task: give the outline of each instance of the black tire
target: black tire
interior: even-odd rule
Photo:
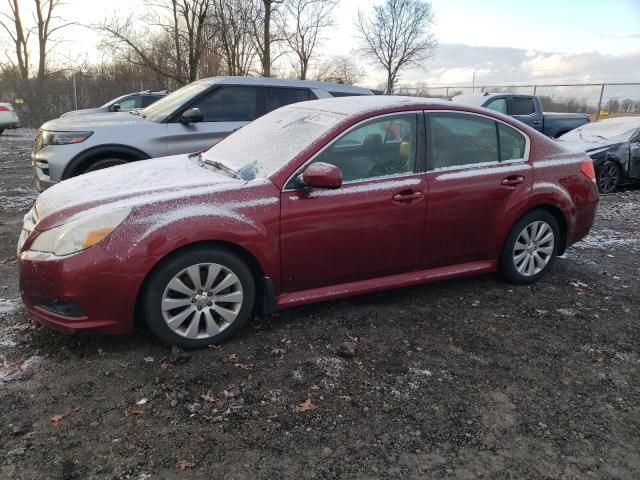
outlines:
[[[84,169],[82,173],[87,173],[103,169],[128,163],[127,160],[122,159],[118,158],[105,158],[96,161],[92,163]]]
[[[596,173],[598,190],[601,194],[609,194],[616,190],[620,182],[621,172],[619,165],[615,162],[610,160],[605,160],[598,168]]]
[[[0,128],[0,134],[1,136],[4,131],[4,128]]]
[[[198,246],[184,251],[170,257],[155,269],[146,283],[141,302],[143,318],[154,335],[165,343],[188,349],[196,349],[223,342],[240,331],[251,315],[254,306],[256,290],[255,281],[250,269],[243,260],[226,248],[217,246]],[[162,303],[170,289],[169,284],[175,277],[188,268],[202,264],[216,264],[224,268],[216,278],[228,274],[227,270],[234,274],[239,281],[242,300],[234,320],[226,326],[221,327],[221,331],[215,335],[202,338],[189,338],[169,327],[165,314],[178,316],[182,313],[179,309],[163,313]],[[189,329],[198,314],[196,331],[201,335],[208,335],[206,331],[207,325],[204,311],[197,313],[195,305],[184,306],[184,311],[191,309],[194,315],[189,314],[179,328]],[[216,317],[217,326],[225,323],[222,317]],[[198,270],[206,278],[206,267],[202,267]],[[214,306],[208,309],[211,313]],[[191,298],[186,294],[185,299]],[[203,305],[203,309],[209,308]]]
[[[508,236],[501,253],[499,261],[499,270],[502,276],[508,281],[515,284],[530,284],[535,282],[541,278],[549,269],[555,260],[561,240],[558,223],[554,216],[545,210],[537,209],[529,212],[522,217],[513,227]],[[516,260],[516,243],[524,230],[537,222],[544,222],[550,229],[553,234],[553,244],[551,248],[546,242],[543,249],[541,243],[540,252],[537,247],[530,247],[538,254],[538,258],[544,258],[546,262],[539,272],[531,274],[522,273],[518,268]],[[542,250],[550,250],[547,260],[547,253],[542,254]],[[520,250],[521,253],[526,251],[528,255],[529,250]],[[546,234],[539,238],[542,240],[546,237]],[[534,268],[538,267],[534,259]],[[519,246],[521,249],[522,242]]]

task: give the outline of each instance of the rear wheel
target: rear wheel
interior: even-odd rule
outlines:
[[[500,260],[500,270],[502,274],[508,281],[518,284],[526,284],[535,282],[544,275],[556,257],[560,240],[558,222],[549,212],[542,210],[535,210],[528,213],[517,222],[512,229],[503,248]]]
[[[244,261],[228,250],[220,247],[198,247],[181,253],[162,264],[152,275],[145,290],[143,300],[144,317],[151,331],[164,342],[186,348],[199,348],[224,341],[239,331],[246,322],[252,311],[255,299],[255,282],[250,270]]]
[[[90,164],[82,173],[87,173],[98,170],[128,163],[126,160],[118,158],[105,158],[96,161]]]
[[[606,194],[611,193],[616,190],[620,180],[620,168],[616,163],[610,160],[606,160],[597,170],[597,183],[598,189],[601,194]]]

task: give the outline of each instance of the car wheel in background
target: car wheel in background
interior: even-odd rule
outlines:
[[[527,284],[535,282],[544,275],[556,257],[559,243],[559,229],[557,221],[549,212],[542,210],[533,210],[522,217],[513,227],[507,238],[500,257],[500,272],[508,281],[518,284]]]
[[[4,128],[0,128],[0,134],[1,136],[4,131]]]
[[[116,158],[105,158],[96,161],[90,164],[82,173],[87,173],[98,170],[128,163],[127,161],[122,159]]]
[[[185,348],[200,348],[226,340],[238,332],[250,317],[255,302],[255,282],[251,272],[245,262],[226,248],[206,246],[192,248],[171,257],[155,270],[146,285],[142,300],[143,314],[149,328],[158,338],[167,343]]]
[[[597,170],[597,183],[598,189],[601,194],[606,194],[611,193],[616,190],[617,187],[620,180],[620,169],[617,163],[607,159]]]

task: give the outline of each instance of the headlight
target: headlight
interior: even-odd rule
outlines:
[[[131,208],[124,208],[88,217],[44,231],[37,236],[30,248],[33,251],[52,253],[58,256],[69,255],[86,249],[100,242],[125,220],[131,211]]]
[[[94,133],[91,131],[65,132],[63,131],[42,131],[42,146],[53,145],[62,145],[79,143],[85,140]]]

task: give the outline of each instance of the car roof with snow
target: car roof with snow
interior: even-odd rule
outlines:
[[[640,116],[623,116],[619,117],[616,117],[604,119],[590,125],[597,125],[598,123],[602,124],[613,125],[627,126],[630,128],[640,128]]]
[[[389,109],[396,107],[406,107],[420,109],[447,106],[451,105],[450,101],[434,98],[411,97],[401,96],[379,96],[356,96],[331,98],[301,102],[289,105],[283,108],[303,108],[306,110],[314,110],[339,114],[348,116],[355,115],[371,111],[375,111]]]
[[[363,95],[372,95],[373,91],[371,89],[344,84],[329,82],[305,80],[299,80],[259,77],[218,76],[197,80],[198,83],[219,84],[248,85],[263,86],[293,87],[298,88],[315,88],[324,90],[358,94]]]

